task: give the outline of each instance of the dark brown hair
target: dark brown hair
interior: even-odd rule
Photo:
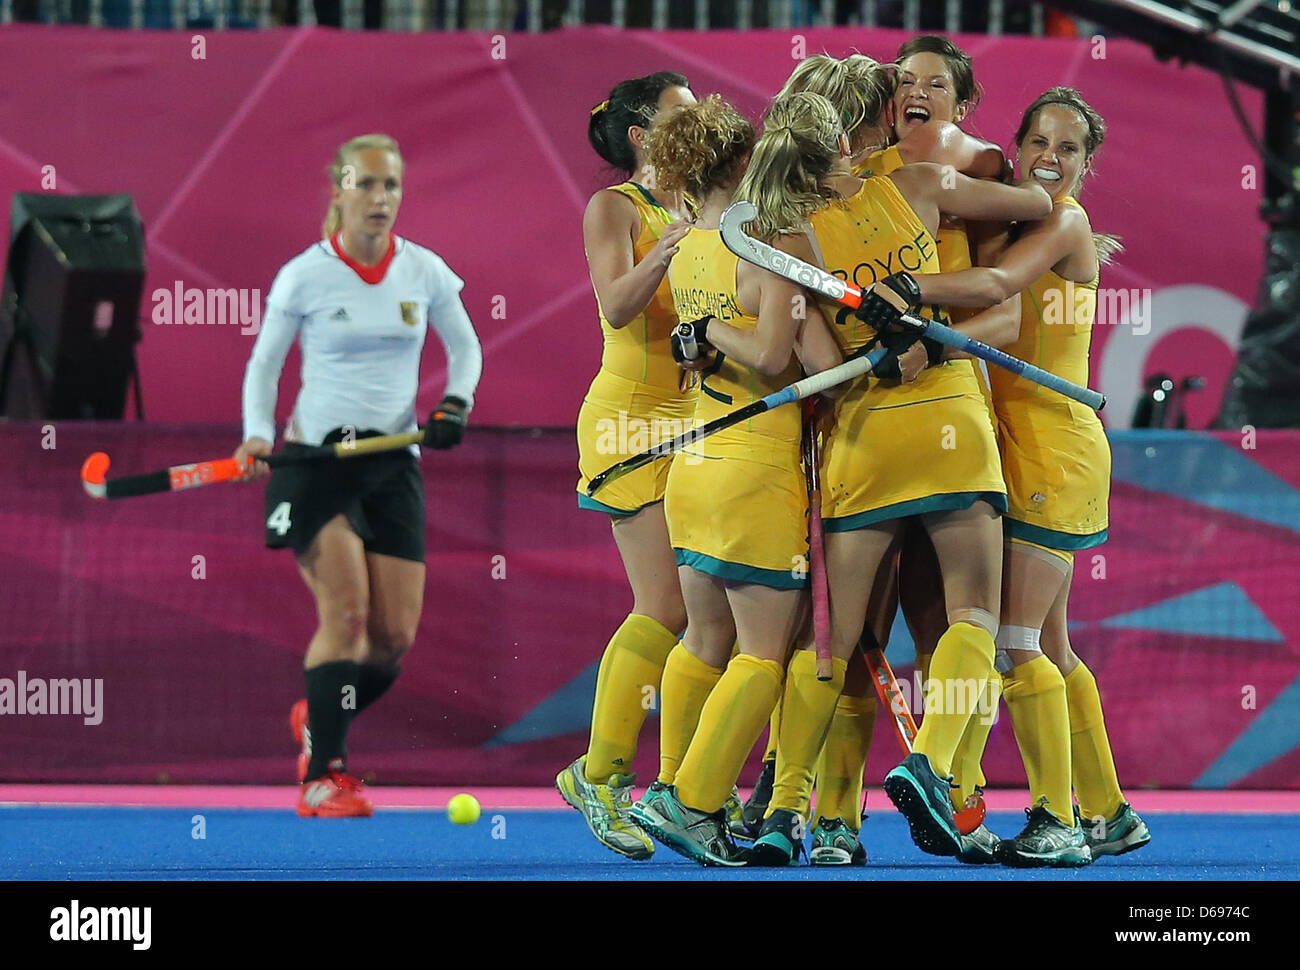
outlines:
[[[1081,116],[1087,128],[1084,142],[1085,162],[1089,161],[1104,141],[1107,129],[1103,118],[1082,96],[1080,92],[1071,87],[1057,86],[1046,91],[1031,103],[1024,113],[1015,137],[1015,142],[1018,147],[1027,136],[1037,114],[1042,108],[1052,105],[1060,105],[1071,109]],[[1124,250],[1120,237],[1103,233],[1093,233],[1099,261],[1104,264],[1111,263],[1114,255]],[[1082,176],[1079,183],[1081,195]]]
[[[955,96],[958,102],[969,102],[968,112],[974,110],[982,97],[983,89],[975,80],[972,61],[969,55],[947,38],[939,35],[921,35],[910,39],[901,45],[897,54],[896,63],[901,64],[908,57],[921,53],[931,53],[941,56],[945,61],[953,78]]]
[[[591,110],[588,130],[589,140],[596,152],[613,167],[631,175],[636,167],[635,151],[627,136],[628,129],[633,126],[648,127],[658,110],[658,104],[663,91],[671,87],[690,87],[687,78],[678,72],[661,71],[642,77],[623,81],[615,86],[606,100]]]

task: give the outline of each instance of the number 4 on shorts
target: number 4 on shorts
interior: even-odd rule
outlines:
[[[288,532],[291,526],[290,511],[290,503],[286,501],[278,504],[266,521],[267,528],[275,531],[281,538]]]

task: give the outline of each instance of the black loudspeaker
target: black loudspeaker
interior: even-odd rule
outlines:
[[[12,205],[10,243],[0,315],[0,413],[11,418],[93,419],[123,418],[128,382],[135,376],[135,344],[142,338],[139,317],[145,271],[143,226],[130,195],[70,196],[15,194]],[[137,416],[142,415],[137,377],[136,390]]]

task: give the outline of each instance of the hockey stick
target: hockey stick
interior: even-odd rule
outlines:
[[[88,457],[81,468],[81,478],[86,492],[94,498],[110,500],[179,490],[240,479],[246,466],[241,466],[233,457],[175,466],[159,471],[111,479],[105,478],[112,461],[106,453],[98,452]],[[423,430],[412,432],[356,439],[311,448],[295,454],[274,454],[256,458],[274,468],[292,464],[335,458],[341,459],[401,449],[423,441]]]
[[[888,352],[882,348],[865,355],[852,358],[837,366],[802,379],[751,404],[736,410],[622,461],[595,476],[589,483],[586,494],[591,497],[601,488],[661,457],[674,454],[720,431],[779,406],[805,398],[871,371]]]
[[[833,679],[828,583],[826,573],[823,527],[821,515],[820,460],[817,407],[815,402],[805,409],[803,431],[803,455],[808,491],[810,579],[813,613],[817,679],[826,682]]]
[[[886,706],[893,721],[896,734],[905,756],[912,753],[918,729],[906,700],[882,649],[860,642],[859,645],[869,669],[880,702]],[[973,793],[967,800],[964,808],[954,813],[956,827],[962,835],[970,834],[984,822],[986,815],[986,806],[978,793]]]
[[[856,308],[861,305],[863,293],[856,287],[821,269],[783,252],[746,234],[742,227],[757,217],[757,207],[747,200],[732,203],[723,213],[719,225],[724,244],[738,257],[797,283],[816,293],[849,307]],[[1103,409],[1106,398],[1098,392],[1076,384],[965,335],[947,326],[909,314],[903,314],[902,322],[916,329],[918,334],[990,362],[1096,410]]]

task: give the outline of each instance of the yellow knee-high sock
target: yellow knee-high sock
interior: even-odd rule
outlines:
[[[952,768],[956,787],[952,791],[952,798],[956,809],[960,811],[977,787],[981,788],[986,784],[981,765],[982,758],[995,718],[1003,690],[1002,678],[995,671],[990,678],[976,716],[969,721],[954,756]]]
[[[817,818],[840,818],[855,830],[860,829],[864,770],[873,735],[878,704],[875,696],[849,696],[841,695],[836,702],[833,718],[818,764],[816,779],[817,799],[815,822]]]
[[[677,642],[677,636],[651,617],[631,613],[614,634],[604,652],[598,674],[585,770],[586,779],[591,783],[606,784],[611,774],[627,774],[636,753],[638,736],[647,712],[645,702],[647,685],[658,692],[665,661]]]
[[[782,713],[777,751],[777,768],[772,797],[767,814],[779,809],[791,810],[808,819],[814,770],[828,734],[847,671],[847,660],[833,660],[833,676],[830,682],[818,681],[816,673],[816,654],[810,650],[799,650],[790,660],[782,703]]]
[[[680,763],[697,728],[701,712],[711,691],[723,674],[723,669],[709,666],[690,653],[680,642],[669,655],[663,671],[660,693],[660,770],[657,780],[665,784],[673,784]]]
[[[979,698],[993,672],[994,637],[984,628],[969,623],[959,622],[951,625],[938,642],[932,658],[926,696],[926,708],[913,751],[926,755],[939,777],[950,776],[953,756],[967,723],[977,711]]]
[[[1125,800],[1119,784],[1106,729],[1098,687],[1094,676],[1081,660],[1064,680],[1067,700],[1072,754],[1073,784],[1078,800],[1081,814],[1085,819],[1112,818]]]
[[[1004,677],[1004,697],[1011,715],[1013,728],[1026,770],[1033,805],[1043,805],[1066,826],[1074,826],[1071,792],[1069,719],[1067,709],[1064,680],[1054,662],[1040,654],[1031,661],[1018,665]]]
[[[739,773],[780,696],[783,670],[781,664],[740,653],[731,660],[703,707],[695,735],[677,771],[676,784],[679,798],[687,807],[706,812],[718,811],[730,795]]]

